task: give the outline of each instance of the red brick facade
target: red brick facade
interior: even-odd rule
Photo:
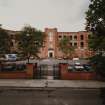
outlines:
[[[45,32],[45,38],[44,47],[40,49],[39,57],[42,58],[63,58],[65,57],[61,50],[59,50],[59,42],[61,38],[66,37],[70,40],[70,43],[69,44],[76,47],[75,52],[73,52],[72,57],[86,58],[92,55],[92,51],[89,51],[88,46],[88,41],[89,33],[85,31],[73,32],[59,32],[58,33],[57,28],[45,28],[44,34]],[[18,42],[17,40],[18,34],[15,34],[19,32],[15,31],[9,31],[8,29],[8,31],[11,36],[11,38],[13,42],[12,51],[16,51],[17,49]]]
[[[63,55],[62,51],[59,50],[59,42],[61,38],[65,37],[69,38],[70,42],[71,45],[76,47],[75,51],[72,56],[73,57],[86,58],[92,55],[91,53],[93,52],[89,51],[88,46],[88,41],[89,33],[85,31],[73,32],[59,32],[58,33],[57,28],[51,28],[53,29],[49,28],[45,28],[45,34],[46,36],[44,46],[45,47],[41,48],[41,53],[38,55],[42,58],[50,58],[48,57],[53,58],[62,58],[64,57],[64,53]]]

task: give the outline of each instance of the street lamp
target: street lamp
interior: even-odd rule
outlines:
[[[26,34],[27,38],[27,44],[29,42],[29,38],[30,34],[28,33]],[[29,62],[30,56],[29,52],[27,56],[28,58],[28,64]]]

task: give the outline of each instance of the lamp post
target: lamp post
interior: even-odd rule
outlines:
[[[27,54],[28,58],[28,62],[29,64],[30,54],[29,53]],[[29,33],[26,34],[27,38],[28,38],[30,35]],[[27,43],[28,43],[28,39],[27,39]],[[26,45],[26,47],[27,47],[27,46]]]

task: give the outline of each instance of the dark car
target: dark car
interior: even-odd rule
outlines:
[[[88,71],[92,71],[92,66],[88,64],[85,64],[83,65],[85,70]]]

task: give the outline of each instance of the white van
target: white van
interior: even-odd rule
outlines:
[[[73,61],[78,61],[80,59],[78,58],[73,58]]]
[[[74,64],[79,65],[80,65],[80,62],[79,58],[73,58],[73,60]]]
[[[5,56],[6,60],[11,61],[16,61],[17,59],[17,54],[5,54]]]

